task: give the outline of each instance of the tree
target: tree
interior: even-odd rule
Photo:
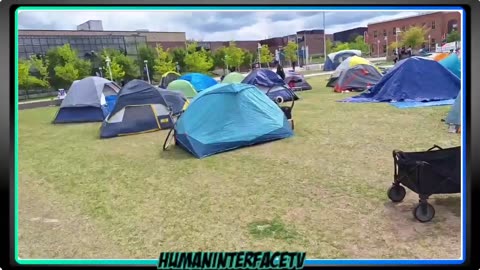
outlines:
[[[130,57],[126,56],[120,50],[109,48],[105,48],[102,52],[100,57],[103,71],[103,76],[110,79],[110,76],[108,68],[106,65],[106,61],[107,57],[110,58],[111,63],[110,67],[112,70],[112,76],[114,80],[120,80],[124,79],[129,80],[140,77],[140,69],[137,64],[137,60]],[[114,74],[113,67],[114,62],[120,67],[115,67],[116,72],[118,73]],[[120,69],[123,72],[117,72]]]
[[[404,45],[400,42],[402,41],[397,41],[399,42],[391,42],[389,46],[390,51],[391,50],[395,50],[400,48]]]
[[[291,66],[293,62],[297,61],[298,57],[298,52],[297,54],[298,48],[298,44],[290,40],[284,48],[285,59],[290,62]]]
[[[50,86],[48,80],[48,73],[47,69],[45,65],[42,60],[33,57],[29,60],[20,60],[18,64],[18,85],[20,90],[25,90],[28,98],[28,90],[37,87],[47,88]],[[33,68],[37,69],[38,73],[40,74],[40,78],[33,76],[30,71]],[[39,61],[42,61],[40,65]]]
[[[33,69],[37,72],[38,76],[39,77],[34,77],[29,80],[31,80],[33,85],[40,87],[49,88],[50,86],[49,82],[48,61],[47,59],[35,57],[31,57],[30,60],[32,70]]]
[[[140,68],[141,66],[143,71],[145,65],[144,61],[147,60],[148,70],[148,71],[150,75],[154,74],[154,70],[153,67],[155,60],[157,57],[155,48],[150,47],[151,46],[144,46],[140,47],[138,50],[138,58],[137,63]]]
[[[360,50],[362,53],[363,54],[368,54],[369,50],[369,48],[368,44],[366,44],[363,36],[359,35],[353,40],[355,41],[350,42],[349,45],[350,49]]]
[[[226,49],[223,45],[222,47],[218,48],[213,55],[214,65],[214,66],[218,68],[222,68],[225,73],[226,65],[225,57],[226,55]]]
[[[428,34],[426,29],[421,27],[411,27],[406,31],[402,33],[399,34],[400,36],[399,40],[401,40],[402,45],[406,47],[411,47],[412,49],[416,49],[426,42],[425,36]]]
[[[193,72],[202,72],[204,73],[209,71],[213,66],[213,60],[207,53],[203,47],[198,51],[198,46],[196,42],[192,42],[187,47],[187,53],[184,59],[187,70]]]
[[[171,52],[173,59],[174,63],[178,63],[179,66],[181,70],[185,70],[186,69],[186,65],[184,61],[184,59],[186,55],[186,50],[183,48],[174,48]]]
[[[153,67],[154,71],[154,76],[155,80],[160,81],[163,74],[170,71],[175,71],[176,66],[174,62],[173,63],[173,58],[170,54],[168,50],[163,50],[162,45],[161,47],[160,45],[156,47],[156,53],[157,57],[154,61]]]
[[[47,52],[48,70],[49,75],[50,79],[50,84],[56,87],[61,87],[65,88],[71,85],[73,81],[90,75],[92,70],[92,66],[90,61],[84,60],[79,58],[77,51],[73,50],[70,46],[70,44],[66,44],[62,46],[54,48]]]
[[[230,67],[234,67],[238,69],[243,62],[244,55],[244,51],[240,48],[237,47],[234,41],[231,41],[229,45],[229,46],[224,49],[225,53],[225,60],[226,64]]]
[[[326,53],[328,54],[332,52],[333,51],[333,47],[334,47],[333,43],[330,39],[326,39]]]
[[[242,66],[246,66],[250,68],[252,66],[254,59],[254,54],[251,52],[247,50],[244,50],[244,54]]]
[[[268,45],[264,44],[266,45],[262,45],[260,49],[260,64],[267,64],[268,67],[270,67],[270,63],[274,60],[274,56],[273,53],[271,53],[269,48]]]
[[[447,36],[446,40],[448,43],[453,42],[460,41],[461,37],[459,32],[455,30],[454,30],[450,32]]]
[[[339,42],[341,43],[336,44],[332,51],[332,52],[336,52],[344,50],[349,50],[350,48],[350,44],[348,43],[343,43]]]
[[[27,89],[28,87],[29,75],[30,77],[29,71],[30,73],[31,64],[29,61],[21,60],[18,63],[18,84],[20,89]]]

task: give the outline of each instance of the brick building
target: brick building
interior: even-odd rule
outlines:
[[[426,49],[434,50],[436,44],[441,44],[442,42],[451,31],[461,29],[461,14],[458,12],[436,12],[398,19],[369,24],[367,42],[370,46],[372,55],[381,57],[387,54],[388,45],[395,41],[396,29],[403,32],[414,26],[418,26],[423,27],[428,30],[425,38],[427,42],[421,46]],[[389,55],[393,53],[392,48],[388,52]]]

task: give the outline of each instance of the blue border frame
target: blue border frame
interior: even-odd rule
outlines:
[[[177,7],[145,6],[136,7],[118,6],[100,6],[96,7],[86,6],[68,6],[61,7],[58,6],[54,7],[21,7],[16,10],[15,15],[14,49],[15,55],[15,97],[18,97],[18,11],[58,10],[100,10],[105,11],[134,10],[159,10],[163,11],[174,10],[190,10],[194,11],[209,10],[256,10],[260,11],[265,10],[311,10],[326,11],[369,10],[400,10],[404,11],[411,10],[438,11],[458,11],[462,13],[462,45],[461,49],[462,59],[462,131],[462,205],[462,258],[457,260],[422,259],[306,259],[304,266],[329,265],[457,265],[465,263],[466,247],[466,206],[467,202],[465,193],[466,187],[466,131],[467,126],[466,115],[466,90],[465,86],[466,74],[466,66],[465,61],[466,57],[465,46],[466,29],[467,27],[465,10],[459,6],[401,6],[397,7],[387,6],[360,6],[356,7],[340,6],[336,7],[328,6],[272,6],[268,7],[264,6],[184,6]],[[15,112],[14,117],[15,125],[14,130],[15,134],[14,139],[15,146],[14,155],[14,192],[15,196],[14,213],[14,250],[14,255],[17,263],[23,265],[31,265],[35,264],[48,265],[149,265],[157,266],[158,259],[70,259],[22,259],[18,258],[18,146],[18,99],[15,98]]]

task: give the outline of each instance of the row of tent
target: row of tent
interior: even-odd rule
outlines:
[[[256,70],[243,79],[250,83],[216,83],[199,91],[193,99],[189,99],[181,92],[165,89],[151,85],[141,80],[134,80],[129,82],[121,88],[117,85],[103,78],[97,77],[89,77],[72,84],[56,115],[54,123],[103,122],[100,128],[100,138],[107,138],[173,128],[175,124],[176,143],[198,157],[202,157],[226,150],[276,139],[291,136],[293,127],[290,123],[293,101],[299,98],[289,89],[281,78],[271,70]],[[192,138],[197,130],[201,134],[210,134],[208,139],[201,137],[196,143]],[[223,142],[229,132],[236,135],[229,136],[236,140],[234,144]],[[172,80],[168,86],[180,80],[166,73],[165,80]],[[288,100],[292,101],[291,107],[279,106],[279,96],[283,103]],[[224,126],[228,127],[224,138],[220,131]],[[182,128],[188,130],[188,135],[182,135]],[[193,79],[191,85],[198,84],[198,80]],[[178,119],[186,119],[178,122],[178,131],[176,123]],[[284,127],[285,123],[290,127],[290,131]],[[206,147],[211,144],[216,146],[212,148]],[[189,126],[196,126],[192,131]],[[181,139],[188,139],[189,143]],[[276,109],[272,109],[272,103]],[[245,112],[239,112],[240,108]]]

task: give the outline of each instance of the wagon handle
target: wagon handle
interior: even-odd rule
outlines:
[[[169,145],[170,145],[169,141],[170,137],[171,136],[175,136],[175,128],[177,123],[179,119],[183,114],[183,110],[182,113],[179,114],[175,122],[172,127],[169,131],[163,145],[163,151],[169,150],[168,149]],[[173,135],[172,134],[173,132]]]
[[[443,150],[443,148],[435,144],[434,146],[427,150],[427,151],[431,151],[435,149]]]

